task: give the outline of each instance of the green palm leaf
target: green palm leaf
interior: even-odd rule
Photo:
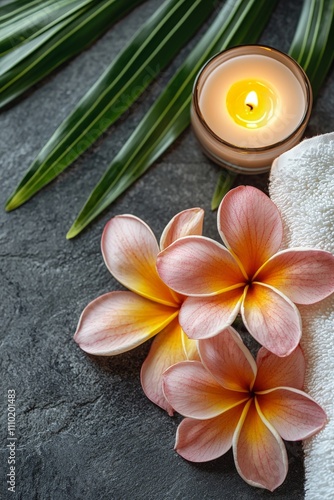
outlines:
[[[322,84],[333,61],[334,55],[334,0],[304,0],[303,8],[298,26],[289,53],[304,69],[310,80],[314,94],[316,96]]]
[[[119,19],[132,8],[145,0],[100,0],[87,4],[73,14],[53,26],[48,30],[35,37],[3,56],[0,62],[0,109],[12,101],[62,63],[81,51],[85,47],[98,38],[108,27]]]
[[[221,201],[225,195],[231,188],[237,176],[237,174],[228,170],[222,169],[217,182],[213,196],[211,202],[211,210],[216,210],[218,207]]]
[[[71,114],[60,126],[37,157],[7,204],[6,209],[12,210],[27,200],[68,166],[100,136],[139,96],[162,68],[168,64],[179,50],[191,37],[212,11],[215,5],[215,0],[168,0],[161,7],[144,25],[91,89],[83,98]]]
[[[52,0],[8,0],[5,4],[0,7],[0,22],[2,27],[6,23],[11,21],[24,18],[27,12],[29,12],[33,9],[36,11],[42,7],[46,4],[52,3]]]
[[[59,0],[57,1],[50,1],[37,5],[33,5],[32,9],[24,9],[24,15],[18,15],[6,21],[1,22],[0,35],[0,55],[9,51],[44,32],[81,9],[92,4],[93,0]]]
[[[190,123],[190,108],[192,87],[197,73],[206,60],[217,52],[228,47],[242,43],[251,43],[255,42],[265,25],[276,3],[263,0],[238,0],[234,2],[227,2],[218,15],[204,36],[169,83],[161,95],[143,119],[120,151],[99,183],[94,190],[68,233],[67,238],[74,237],[148,169],[151,164],[165,151]]]

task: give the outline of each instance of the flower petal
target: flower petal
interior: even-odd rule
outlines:
[[[240,420],[233,439],[233,450],[235,462],[238,472],[245,481],[251,485],[264,488],[272,491],[282,484],[286,476],[288,468],[288,463],[286,450],[283,441],[273,427],[264,418],[256,407],[254,401],[250,401],[249,405],[245,407],[244,412]]]
[[[280,387],[260,394],[256,396],[259,405],[264,416],[277,431],[283,439],[293,441],[302,440],[311,436],[320,430],[326,424],[326,415],[323,409],[309,396],[303,392],[295,389]]]
[[[198,341],[198,348],[202,362],[215,379],[224,387],[234,391],[243,391],[247,393],[252,389],[257,371],[257,366],[251,354],[244,344],[235,330],[231,326],[215,337]]]
[[[188,297],[181,306],[179,320],[182,327],[188,336],[193,339],[200,339],[209,338],[216,335],[232,324],[239,312],[243,295],[240,288],[211,297]]]
[[[168,412],[172,417],[173,413],[173,409],[164,396],[162,388],[162,375],[165,370],[174,364],[188,359],[184,350],[182,337],[184,334],[176,318],[162,331],[155,337],[151,346],[149,353],[144,362],[141,369],[141,382],[145,395],[153,402]]]
[[[244,286],[245,280],[235,260],[227,249],[218,243],[211,239],[200,236],[189,236],[176,241],[158,255],[157,266],[159,274],[165,283],[170,287],[180,293],[193,296],[213,295],[239,287]]]
[[[105,294],[91,302],[84,310],[80,318],[74,339],[84,351],[97,355],[115,355],[129,350],[141,344],[162,330],[179,313],[177,309],[153,302],[143,298],[131,292],[123,292],[119,291]]]
[[[172,366],[163,374],[163,390],[166,398],[173,408],[179,413],[185,416],[200,419],[208,419],[214,417],[247,400],[249,396],[238,392],[227,390],[218,384],[218,383],[205,368],[202,363],[195,361],[185,361]]]
[[[200,358],[198,350],[198,342],[189,338],[188,337],[181,328],[182,332],[182,336],[181,334],[182,340],[183,348],[186,355],[186,359],[189,360],[195,360],[200,361]]]
[[[256,281],[261,281],[279,290],[294,302],[300,304],[311,304],[319,301],[331,294],[334,290],[334,257],[331,253],[319,250],[301,249],[292,249],[280,252],[275,255],[265,264],[256,277]]]
[[[264,348],[261,348],[258,352],[256,361],[258,369],[257,376],[253,390],[256,391],[261,391],[274,388],[281,386],[292,387],[299,389],[303,389],[305,374],[305,359],[301,348],[298,345],[297,348],[289,355],[283,358],[275,355]]]
[[[246,327],[251,334],[256,340],[270,351],[278,356],[286,356],[292,352],[298,345],[301,335],[301,320],[299,312],[297,308],[292,302],[277,291],[265,285],[259,284],[252,284],[248,291],[241,308],[241,313]]]
[[[203,228],[204,210],[200,208],[193,208],[191,209],[185,210],[179,213],[173,217],[164,230],[161,236],[160,243],[160,249],[163,250],[172,243],[178,239],[185,236],[194,235],[201,235]]]
[[[237,257],[241,263],[248,277],[251,278],[261,265],[278,250],[281,244],[283,233],[283,228],[281,218],[278,209],[268,196],[256,188],[249,186],[240,186],[229,191],[223,199],[219,208],[218,215],[218,229],[223,240],[226,245]]]
[[[166,305],[175,305],[177,302],[171,291],[162,281],[158,275],[156,268],[156,258],[159,251],[158,244],[154,235],[150,228],[140,219],[131,215],[121,215],[110,220],[105,227],[102,237],[101,246],[104,259],[109,270],[116,279],[126,287],[144,297]]]
[[[182,421],[177,430],[175,448],[178,454],[187,460],[194,462],[204,462],[215,459],[221,456],[231,448],[233,436],[243,410],[244,405],[240,404],[216,417],[205,420],[199,420],[190,418],[186,418]]]

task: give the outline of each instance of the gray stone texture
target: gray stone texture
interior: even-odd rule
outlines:
[[[97,221],[74,240],[66,241],[65,234],[95,184],[170,76],[189,51],[199,34],[129,111],[87,152],[57,179],[21,208],[10,214],[0,213],[1,288],[0,293],[2,323],[1,340],[1,403],[0,497],[24,500],[131,500],[204,500],[272,498],[297,500],[304,498],[304,474],[301,444],[287,444],[289,455],[289,472],[285,483],[273,493],[248,486],[236,473],[231,451],[220,459],[204,464],[187,463],[172,450],[179,417],[172,418],[151,403],[143,394],[139,379],[140,367],[149,349],[149,343],[115,358],[101,358],[85,355],[72,340],[80,313],[87,303],[103,293],[121,288],[105,268],[100,251],[100,236],[105,223],[116,214],[133,213],[145,220],[158,236],[171,217],[179,211],[192,206],[201,206],[206,210],[205,235],[218,239],[215,214],[210,211],[210,201],[220,169],[203,156],[191,130],[186,131],[140,180],[100,216]],[[160,0],[148,0],[111,29],[93,46],[55,72],[18,102],[0,115],[1,201],[2,206],[36,155],[58,125],[141,24],[160,4]],[[301,0],[280,0],[260,41],[285,51],[289,48],[302,4]],[[306,136],[333,131],[334,77],[332,69],[315,105]],[[15,494],[6,491],[7,456],[7,423],[6,402],[8,389],[16,390],[16,444],[17,466]],[[237,178],[237,184],[250,184],[266,190],[268,175]]]

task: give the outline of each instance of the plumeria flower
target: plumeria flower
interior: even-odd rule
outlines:
[[[179,426],[177,431],[175,449],[185,459],[195,462],[205,462],[219,457],[224,454],[232,447],[237,471],[245,481],[251,485],[268,489],[272,491],[284,481],[288,470],[288,459],[283,439],[293,441],[305,439],[320,430],[326,422],[326,416],[323,410],[312,398],[302,391],[304,381],[305,365],[303,354],[299,346],[288,357],[278,357],[262,347],[258,353],[256,362],[236,332],[231,326],[215,337],[199,341],[198,345],[201,361],[187,361],[181,362],[167,369],[163,377],[163,386],[166,397],[175,410],[186,417]]]
[[[166,401],[162,391],[161,378],[164,370],[178,361],[198,358],[196,342],[187,338],[179,325],[178,316],[184,297],[172,291],[165,285],[157,274],[156,263],[157,254],[175,240],[189,234],[201,234],[204,214],[203,209],[193,208],[177,214],[166,227],[161,237],[160,248],[152,231],[141,219],[131,215],[116,216],[108,222],[104,230],[101,243],[103,258],[111,274],[123,285],[132,291],[116,291],[105,294],[91,302],[83,311],[74,338],[81,348],[88,353],[97,355],[108,356],[122,353],[136,347],[157,334],[141,370],[141,380],[143,389],[148,398],[172,414],[174,410]]]
[[[179,318],[181,326],[189,338],[196,339],[208,338],[214,336],[232,324],[239,312],[247,329],[260,344],[279,356],[285,356],[292,352],[298,344],[301,336],[301,320],[299,312],[295,304],[312,304],[325,298],[334,291],[334,256],[328,252],[314,249],[294,248],[279,251],[283,234],[283,228],[280,215],[276,206],[264,193],[252,187],[241,186],[229,191],[222,201],[218,213],[218,230],[226,247],[208,238],[200,236],[190,236],[175,242],[160,254],[157,262],[158,272],[166,284],[177,292],[190,296],[182,305]]]

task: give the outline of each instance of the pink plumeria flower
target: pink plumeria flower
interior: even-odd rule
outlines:
[[[151,229],[140,219],[131,215],[123,215],[115,217],[108,222],[104,230],[101,243],[103,258],[110,272],[117,280],[131,291],[116,291],[105,294],[90,303],[83,311],[74,338],[81,348],[89,354],[108,356],[122,353],[136,347],[157,334],[141,370],[141,380],[143,389],[148,398],[173,415],[173,409],[166,401],[162,391],[161,379],[163,371],[176,362],[187,359],[198,359],[197,343],[187,338],[179,325],[178,316],[184,297],[170,290],[158,276],[156,268],[156,259],[159,252],[175,240],[189,234],[201,234],[204,214],[203,209],[193,208],[177,214],[166,227],[161,237],[160,247]]]
[[[175,291],[190,296],[183,304],[180,313],[180,324],[189,338],[196,339],[208,338],[214,336],[232,324],[239,312],[247,329],[260,344],[279,356],[285,356],[292,352],[298,344],[301,336],[301,320],[299,312],[295,304],[312,304],[325,298],[334,291],[334,256],[328,252],[314,249],[294,248],[279,251],[283,234],[283,228],[280,215],[276,206],[264,193],[252,187],[240,186],[230,191],[221,202],[218,214],[218,230],[226,247],[208,238],[200,236],[190,236],[175,242],[160,254],[157,262],[158,272],[165,283]]]
[[[175,410],[186,417],[178,427],[175,448],[182,457],[193,462],[205,462],[219,457],[224,454],[232,447],[237,471],[245,481],[251,485],[268,489],[272,491],[284,482],[288,469],[288,459],[283,439],[293,441],[305,439],[320,430],[326,422],[326,414],[312,398],[302,391],[304,381],[305,365],[303,354],[299,346],[287,357],[278,357],[262,347],[258,353],[256,363],[236,332],[231,326],[215,337],[199,341],[198,345],[201,361],[183,361],[169,368],[163,376],[163,386],[166,397]]]

